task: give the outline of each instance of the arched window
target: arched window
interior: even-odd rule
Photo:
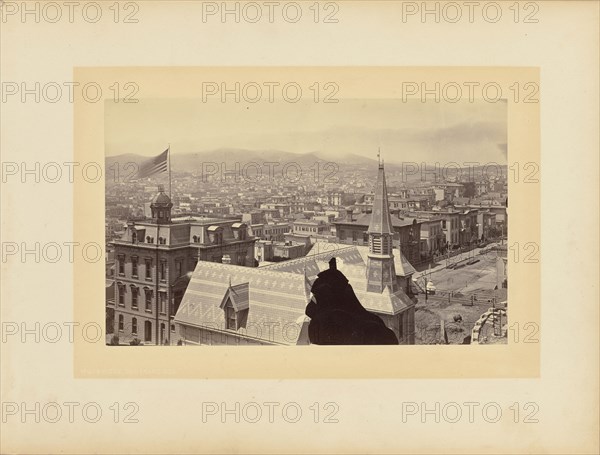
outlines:
[[[149,236],[146,237],[146,242],[149,243],[151,243],[151,237]]]
[[[137,335],[137,318],[132,318],[132,335]]]
[[[138,233],[134,232],[132,234],[132,243],[136,243],[137,239],[137,234]]]
[[[193,238],[193,242],[196,243],[198,242],[198,236],[194,235]]]

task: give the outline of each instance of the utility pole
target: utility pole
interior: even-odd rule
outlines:
[[[500,319],[501,319],[500,313],[500,309],[496,309],[497,296],[498,284],[498,267],[496,267],[496,285],[494,288],[493,307],[493,311],[492,313],[494,318],[493,321],[494,335],[500,337],[502,328]]]

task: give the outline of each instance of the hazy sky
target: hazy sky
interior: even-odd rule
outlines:
[[[106,155],[127,154],[156,155],[165,149],[170,142],[172,154],[205,151],[223,148],[237,148],[257,150],[281,150],[294,153],[316,152],[327,158],[337,158],[349,153],[375,158],[379,146],[386,161],[395,162],[409,161],[506,162],[507,124],[507,104],[503,102],[494,103],[478,102],[441,103],[412,101],[405,103],[398,99],[378,100],[341,99],[336,105],[303,101],[293,104],[280,101],[273,103],[222,103],[218,101],[203,103],[201,99],[142,99],[138,104],[125,104],[108,101],[106,105],[105,130]]]

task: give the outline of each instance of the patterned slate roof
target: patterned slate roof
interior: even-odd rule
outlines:
[[[174,320],[180,324],[197,327],[203,327],[226,331],[223,303],[226,296],[232,296],[239,309],[249,308],[244,327],[238,329],[238,333],[277,344],[295,345],[301,343],[303,326],[305,308],[310,298],[310,289],[317,274],[329,266],[328,262],[331,257],[336,257],[338,269],[348,278],[358,299],[367,310],[381,314],[397,314],[414,304],[401,289],[392,294],[387,287],[382,293],[366,292],[366,263],[357,246],[349,246],[333,251],[317,252],[305,257],[258,268],[254,268],[200,261],[193,273],[190,282]]]
[[[247,295],[240,296],[242,300],[247,298],[249,310],[245,328],[241,328],[237,332],[252,338],[256,338],[279,344],[296,344],[301,329],[296,322],[304,315],[305,308],[308,302],[305,292],[305,279],[304,275],[273,271],[269,271],[264,268],[254,268],[200,261],[196,267],[174,320],[179,324],[225,330],[225,320],[224,311],[220,306],[229,288],[229,279],[235,292],[246,292],[240,284],[246,283]]]
[[[307,276],[314,280],[318,273],[329,267],[328,260],[336,256],[337,267],[348,279],[355,293],[360,301],[367,310],[378,313],[395,314],[414,304],[405,293],[400,290],[393,294],[386,291],[380,294],[366,291],[367,284],[366,275],[367,247],[348,246],[330,251],[309,255],[295,260],[282,262],[264,267],[261,269],[275,270],[303,275],[305,270]],[[395,264],[401,264],[396,272],[408,269],[415,270],[404,257],[405,266],[403,270],[402,265],[402,260],[394,256]],[[317,250],[316,245],[312,250]]]

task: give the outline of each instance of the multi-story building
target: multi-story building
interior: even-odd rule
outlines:
[[[281,260],[294,259],[304,256],[306,253],[305,246],[301,244],[295,244],[291,242],[287,242],[283,244],[279,243],[273,245],[273,255],[277,260]]]
[[[330,224],[323,221],[313,220],[298,220],[293,222],[293,228],[292,232],[295,234],[306,235],[310,237],[316,237],[325,235],[329,235],[330,229]]]
[[[480,210],[477,215],[478,235],[479,240],[486,240],[495,237],[496,231],[496,214],[488,209],[484,211]]]
[[[434,254],[438,254],[442,252],[445,246],[445,235],[442,229],[442,220],[435,217],[421,220],[421,260],[429,260]]]
[[[460,244],[460,211],[440,211],[437,210],[433,211],[419,211],[413,215],[423,219],[439,219],[441,223],[441,229],[445,239],[445,246],[452,248],[458,247]]]
[[[460,213],[459,221],[460,223],[460,244],[463,246],[470,245],[478,240],[478,228],[477,224],[478,216],[478,209],[469,209]]]
[[[263,240],[284,241],[285,234],[291,232],[291,226],[289,222],[272,222],[264,225],[263,230]]]
[[[254,266],[254,237],[248,236],[246,225],[236,220],[190,217],[179,219],[171,219],[172,202],[161,187],[151,203],[151,219],[129,220],[122,238],[113,241],[115,260],[115,288],[114,303],[107,302],[107,313],[112,309],[114,313],[114,333],[123,341],[130,341],[136,338],[147,344],[168,344],[173,340],[169,333],[175,328],[170,322],[176,313],[194,268],[199,261],[222,262],[224,255],[233,265]]]
[[[390,208],[393,210],[428,210],[430,207],[430,200],[428,196],[421,196],[418,195],[414,196],[410,196],[405,198],[401,197],[389,197]]]
[[[403,254],[411,264],[418,264],[420,261],[420,234],[421,224],[416,218],[391,216],[391,221],[394,231],[393,239],[395,244],[399,246]],[[368,233],[367,231],[372,214],[361,214],[348,220],[348,218],[334,222],[337,241],[341,243],[360,245],[368,245]]]

